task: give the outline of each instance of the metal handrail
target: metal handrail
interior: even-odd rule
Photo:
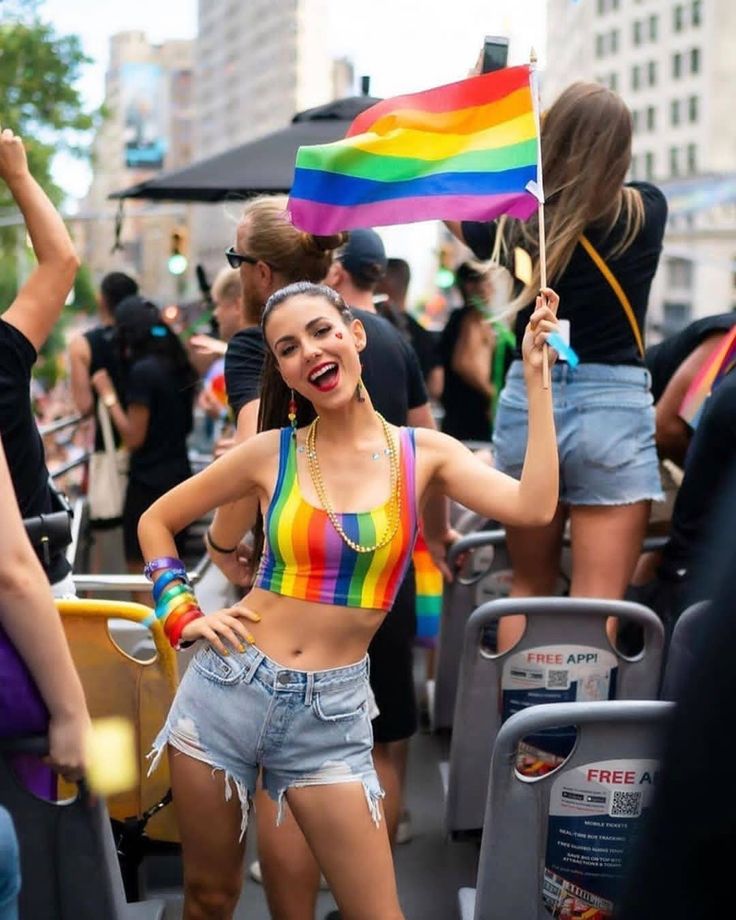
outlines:
[[[39,433],[43,436],[45,436],[75,425],[83,421],[85,417],[79,413],[56,420],[46,425],[38,426]]]
[[[49,470],[49,474],[52,479],[59,478],[77,467],[88,463],[91,456],[91,452],[86,452],[80,456],[80,457],[54,468],[53,470]]]
[[[117,574],[109,575],[95,574],[85,575],[73,574],[75,586],[78,590],[90,591],[101,590],[115,593],[119,592],[142,591],[150,590],[151,584],[143,575],[133,575]],[[196,565],[188,574],[189,581],[193,587],[201,580],[211,564],[210,556],[206,552]]]

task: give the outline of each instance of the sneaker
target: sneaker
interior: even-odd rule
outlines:
[[[259,860],[256,860],[250,864],[249,870],[249,874],[252,880],[259,884],[263,885],[262,873]],[[325,891],[329,891],[329,886],[323,875],[320,875],[320,890]]]
[[[397,846],[410,842],[413,838],[413,833],[410,812],[406,809],[404,809],[401,814],[398,825],[395,842]]]

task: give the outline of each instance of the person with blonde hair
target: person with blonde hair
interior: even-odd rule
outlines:
[[[622,598],[636,564],[652,501],[662,499],[655,443],[655,425],[649,374],[643,362],[643,335],[650,288],[660,257],[667,212],[664,194],[649,182],[624,182],[631,163],[632,117],[621,98],[600,84],[577,82],[566,89],[542,118],[541,144],[546,200],[547,277],[560,295],[560,319],[569,322],[571,345],[581,361],[576,368],[560,361],[553,371],[554,398],[561,480],[560,503],[553,521],[533,534],[510,527],[507,532],[513,570],[512,596],[553,595],[559,570],[563,531],[569,516],[572,542],[572,596]],[[491,256],[497,231],[503,233],[501,249],[512,269],[515,246],[529,252],[534,268],[530,282],[517,292],[516,338],[526,325],[540,281],[538,222],[536,216],[526,223],[503,218],[503,225],[466,223],[452,226],[480,259]],[[493,440],[497,468],[517,476],[524,460],[527,406],[521,361],[513,362],[498,404]],[[519,635],[521,624],[505,617],[501,626],[502,644],[509,645]]]
[[[280,809],[286,800],[319,863],[344,917],[402,920],[382,805],[383,793],[371,758],[372,738],[367,648],[390,609],[409,562],[424,502],[437,491],[482,514],[523,528],[550,520],[557,504],[558,470],[550,391],[542,386],[542,347],[556,328],[557,297],[549,288],[540,294],[523,338],[523,361],[529,396],[529,444],[519,482],[485,465],[454,439],[435,431],[392,425],[376,411],[362,377],[360,357],[367,344],[366,330],[336,291],[301,281],[272,294],[262,312],[261,327],[268,346],[260,408],[262,430],[156,502],[141,518],[139,536],[163,629],[174,646],[204,639],[181,683],[168,718],[153,747],[158,758],[167,748],[184,858],[185,918],[231,918],[240,893],[248,809],[260,768],[264,787]],[[253,588],[237,606],[203,616],[175,551],[174,534],[211,509],[247,497],[261,516],[257,542],[263,549]]]

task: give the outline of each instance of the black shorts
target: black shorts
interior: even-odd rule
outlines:
[[[368,650],[370,658],[370,681],[380,714],[373,720],[374,740],[380,744],[409,738],[416,732],[418,725],[418,715],[413,672],[413,644],[416,632],[415,588],[414,568],[410,567],[398,593],[394,604],[373,639]]]
[[[123,512],[123,533],[125,557],[128,562],[143,562],[143,558],[138,540],[137,531],[138,522],[143,513],[159,498],[174,486],[163,488],[155,488],[130,478],[127,486]],[[186,543],[187,533],[186,529],[175,537],[178,555],[181,557]]]

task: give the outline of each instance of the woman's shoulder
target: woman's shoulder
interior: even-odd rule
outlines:
[[[648,219],[651,214],[657,214],[666,220],[667,210],[667,201],[664,194],[660,188],[650,182],[642,181],[633,181],[628,183],[626,187],[636,190],[640,194],[647,217]]]

